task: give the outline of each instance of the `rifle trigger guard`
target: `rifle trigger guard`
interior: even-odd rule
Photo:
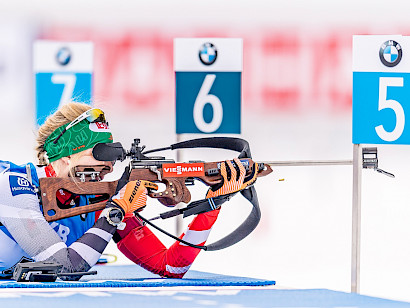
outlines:
[[[149,166],[149,170],[156,174],[157,174],[158,180],[161,181],[162,181],[162,177],[160,172],[157,167],[158,166]]]

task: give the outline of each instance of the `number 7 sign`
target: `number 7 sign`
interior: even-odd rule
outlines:
[[[410,129],[406,127],[407,122],[406,115],[410,113],[410,83],[410,58],[406,55],[410,55],[410,37],[395,35],[374,35],[370,36],[353,36],[353,144],[410,144]]]
[[[36,112],[37,124],[40,125],[44,123],[45,119],[61,105],[71,101],[76,101],[90,104],[92,96],[93,49],[93,44],[90,42],[66,42],[42,40],[37,40],[33,47],[33,68],[35,76]]]

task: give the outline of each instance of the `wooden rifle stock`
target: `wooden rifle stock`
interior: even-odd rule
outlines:
[[[181,202],[188,203],[191,199],[191,195],[186,185],[187,181],[193,183],[193,179],[197,179],[209,186],[220,183],[221,177],[219,170],[220,162],[198,163],[178,163],[164,164],[160,167],[153,165],[133,167],[131,161],[131,169],[129,180],[144,180],[154,182],[161,182],[165,185],[165,189],[159,192],[155,191],[149,191],[148,195],[153,198],[157,198],[163,205],[175,205]],[[106,205],[106,200],[104,201],[82,206],[65,209],[59,207],[56,198],[57,194],[60,189],[76,194],[83,195],[102,195],[107,197],[107,201],[115,192],[118,181],[105,182],[103,181],[87,181],[82,182],[75,178],[40,178],[40,190],[44,217],[49,222],[86,213],[104,209]],[[272,172],[271,166],[265,164],[259,164],[258,173],[258,177],[266,175]],[[243,159],[241,160],[247,169],[247,175],[251,173],[254,163],[251,159]],[[93,167],[87,166],[87,170]]]

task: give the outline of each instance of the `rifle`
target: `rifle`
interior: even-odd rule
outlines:
[[[194,185],[194,180],[199,180],[209,186],[219,183],[222,178],[220,174],[220,162],[191,161],[186,163],[178,163],[171,159],[167,159],[162,156],[146,156],[147,154],[160,151],[188,148],[215,148],[226,149],[240,152],[238,157],[245,168],[248,176],[252,171],[255,165],[252,159],[248,142],[240,138],[222,137],[200,138],[177,143],[168,147],[150,150],[144,152],[145,146],[139,147],[140,139],[134,139],[129,151],[124,150],[120,143],[97,144],[93,149],[93,157],[100,161],[123,161],[130,157],[128,169],[130,181],[139,179],[154,182],[162,182],[166,188],[162,191],[156,191],[152,188],[148,188],[148,195],[166,206],[172,206],[181,202],[189,203],[192,197],[186,185]],[[76,166],[72,172],[74,178],[65,179],[61,178],[40,178],[40,192],[44,216],[48,222],[104,209],[107,201],[115,192],[118,181],[105,182],[97,180],[112,170],[109,166],[102,165],[100,166]],[[182,209],[176,209],[160,214],[157,218],[165,219],[181,214],[185,217],[215,209],[232,196],[222,196],[214,198],[195,201]],[[253,210],[244,223],[224,239],[242,229],[240,237],[234,236],[236,242],[251,233],[260,220],[260,211],[255,189],[251,186],[240,193],[253,204]],[[59,207],[56,197],[57,191],[61,189],[80,195],[98,195],[100,201],[83,206],[65,209]],[[265,176],[273,171],[268,164],[258,163],[257,176]],[[232,245],[231,243],[223,243],[223,248]],[[153,224],[141,216],[138,216],[151,225]],[[220,248],[212,249],[209,244],[207,250],[215,250]]]

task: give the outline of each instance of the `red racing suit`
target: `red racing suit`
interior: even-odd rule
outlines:
[[[152,232],[147,226],[143,225],[141,221],[134,216],[124,219],[126,226],[124,230],[118,230],[114,238],[117,242],[117,246],[122,253],[132,261],[147,270],[164,277],[182,278],[190,267],[201,249],[188,246],[178,241],[175,242],[168,250],[159,239]],[[208,238],[210,231],[218,216],[220,209],[217,209],[210,212],[200,214],[196,216],[188,227],[187,231],[180,236],[181,239],[194,244],[203,246]]]
[[[114,237],[121,252],[131,260],[147,270],[165,277],[182,278],[190,267],[201,249],[188,246],[178,241],[176,241],[168,250],[151,231],[134,217],[132,217],[126,221],[126,227],[122,231],[118,229]],[[207,197],[215,197],[220,195],[224,195],[239,191],[251,184],[255,182],[257,175],[257,163],[255,165],[253,174],[245,179],[246,171],[239,159],[235,158],[236,167],[234,167],[231,161],[221,164],[221,175],[223,179],[221,183],[208,190]],[[212,227],[218,216],[220,209],[217,209],[210,212],[200,214],[196,216],[189,226],[185,234],[182,234],[180,238],[190,243],[197,245],[204,245],[208,237]],[[230,172],[228,176],[228,168]]]

